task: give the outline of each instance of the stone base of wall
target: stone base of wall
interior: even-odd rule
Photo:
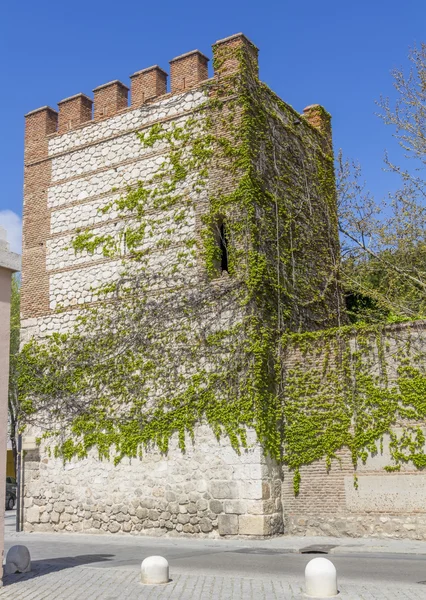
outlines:
[[[135,535],[220,537],[237,536],[264,537],[280,534],[308,536],[320,535],[361,537],[366,536],[426,540],[426,476],[421,472],[384,473],[376,464],[379,458],[370,459],[358,471],[358,487],[354,486],[353,470],[348,453],[343,451],[329,472],[321,461],[303,468],[299,496],[294,495],[291,473],[265,457],[252,432],[248,432],[249,449],[237,454],[226,439],[217,441],[209,427],[201,426],[196,431],[194,444],[188,438],[186,453],[181,452],[174,438],[166,456],[154,449],[144,453],[142,459],[125,459],[115,467],[112,461],[99,461],[94,453],[85,460],[74,460],[66,464],[50,456],[46,448],[27,451],[24,462],[24,499],[23,522],[25,531],[44,532],[64,531],[92,533],[130,533]]]
[[[144,453],[142,459],[125,459],[115,467],[111,461],[100,461],[93,455],[86,459],[65,464],[49,456],[46,447],[27,452],[24,464],[24,505],[23,518],[25,531],[64,531],[92,533],[130,533],[140,535],[170,535],[212,537],[240,535],[263,537],[282,533],[281,476],[279,467],[265,457],[252,432],[248,432],[250,448],[238,455],[225,439],[218,442],[208,427],[200,426],[196,432],[194,445],[188,438],[186,452],[182,454],[177,445],[177,439],[172,439],[167,456],[155,450]]]
[[[399,538],[418,540],[426,540],[426,515],[408,516],[398,516],[390,514],[373,515],[369,514],[351,515],[332,515],[297,517],[288,516],[285,520],[285,533],[289,535],[315,536],[356,537]]]

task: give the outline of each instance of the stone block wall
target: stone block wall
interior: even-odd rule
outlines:
[[[65,309],[92,301],[95,288],[118,276],[117,262],[104,259],[100,253],[76,255],[70,244],[77,229],[89,229],[101,234],[107,229],[117,231],[117,220],[114,213],[103,214],[99,211],[108,203],[119,197],[126,187],[153,176],[159,169],[164,160],[164,146],[160,142],[147,152],[136,137],[136,131],[147,129],[155,122],[164,122],[166,128],[173,123],[180,124],[205,101],[205,92],[198,90],[129,111],[98,123],[89,122],[83,127],[62,134],[48,133],[41,143],[45,145],[46,158],[26,164],[24,211],[23,329],[27,328],[25,318],[45,315],[49,319],[49,313],[60,305]],[[176,244],[181,244],[191,231],[182,229],[177,234]],[[28,138],[35,134],[32,123],[33,114],[29,115],[27,123]],[[152,261],[165,263],[168,258],[157,254]],[[195,214],[191,220],[195,227]]]

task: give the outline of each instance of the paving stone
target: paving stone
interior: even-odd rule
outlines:
[[[9,600],[82,600],[116,600],[121,597],[130,600],[221,600],[300,600],[305,599],[302,581],[296,584],[279,580],[200,575],[180,574],[174,575],[171,569],[171,582],[163,586],[141,585],[139,568],[99,568],[88,566],[80,566],[69,568],[51,565],[30,573],[24,574],[9,575],[4,578],[4,587],[0,589],[0,599]],[[340,585],[339,596],[342,600],[418,600],[426,598],[426,590],[411,586],[400,586],[384,587],[376,585]]]

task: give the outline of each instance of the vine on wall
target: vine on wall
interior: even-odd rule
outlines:
[[[97,290],[97,304],[81,313],[71,333],[55,334],[44,341],[34,340],[22,350],[21,388],[27,421],[45,429],[45,435],[57,437],[56,452],[64,457],[83,456],[94,446],[102,457],[109,456],[112,447],[117,461],[124,455],[135,456],[151,443],[166,452],[171,435],[178,431],[180,446],[184,449],[186,432],[192,435],[197,422],[207,421],[217,436],[226,434],[237,451],[245,443],[246,428],[254,426],[266,440],[276,421],[271,378],[275,376],[270,360],[270,334],[257,315],[256,302],[260,281],[251,244],[253,236],[253,211],[250,206],[253,172],[244,126],[245,112],[240,101],[247,77],[239,73],[227,82],[206,91],[206,103],[190,119],[180,119],[169,125],[157,124],[137,135],[144,149],[164,157],[155,176],[127,189],[120,198],[101,209],[106,214],[113,210],[119,214],[122,223],[117,234],[81,230],[72,241],[75,253],[93,253],[101,247],[104,258],[122,257],[120,279]],[[218,263],[217,225],[225,219],[227,228],[228,274],[221,274]]]
[[[426,423],[426,385],[424,329],[421,324],[412,323],[407,326],[351,326],[312,333],[284,335],[283,340],[287,359],[283,363],[285,386],[283,418],[285,424],[284,461],[295,473],[294,482],[295,493],[299,490],[301,467],[323,458],[330,469],[332,459],[338,458],[337,452],[343,448],[350,450],[355,471],[359,461],[365,463],[369,455],[383,453],[385,440],[388,445],[390,464],[384,467],[388,471],[398,471],[405,462],[420,468],[426,466],[424,427]]]
[[[177,432],[181,449],[198,422],[207,422],[217,436],[226,435],[237,452],[246,445],[246,428],[254,428],[266,452],[295,471],[295,491],[300,479],[300,466],[325,457],[329,464],[340,447],[349,446],[355,463],[366,455],[400,417],[421,418],[423,409],[420,400],[400,391],[423,379],[401,358],[397,388],[386,385],[385,350],[380,345],[380,374],[372,376],[367,356],[370,351],[371,331],[357,332],[356,351],[352,351],[349,328],[306,334],[293,332],[324,329],[344,322],[338,285],[339,251],[337,233],[333,159],[327,137],[308,123],[257,80],[256,56],[251,47],[217,47],[214,60],[217,79],[206,85],[206,102],[191,115],[168,124],[159,123],[137,133],[144,152],[163,158],[155,175],[123,190],[120,198],[103,206],[103,214],[118,213],[121,223],[114,234],[89,229],[77,232],[72,243],[75,253],[101,251],[105,258],[121,259],[120,277],[96,290],[96,303],[80,311],[72,330],[29,342],[21,351],[19,384],[25,422],[40,427],[46,437],[54,437],[54,451],[66,459],[85,456],[92,447],[103,457],[139,456],[152,443],[166,453],[171,436]],[[415,464],[422,464],[420,429],[409,439],[409,428],[402,442],[391,438],[395,469],[408,454]],[[227,272],[221,272],[221,246],[217,238],[224,223],[226,228]],[[298,365],[282,370],[290,354],[297,352],[304,358]],[[230,61],[239,68],[228,73]]]

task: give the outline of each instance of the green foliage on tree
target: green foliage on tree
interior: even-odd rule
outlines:
[[[20,404],[18,390],[18,370],[20,342],[20,281],[19,276],[15,275],[12,277],[11,298],[10,344],[9,388],[8,395],[9,436],[11,441],[15,465],[16,470],[17,449],[16,443],[18,432],[18,426],[20,411]]]
[[[398,69],[393,71],[394,84],[398,98],[393,106],[387,99],[381,99],[378,103],[384,123],[392,128],[393,134],[404,152],[406,160],[403,166],[395,165],[387,155],[384,167],[401,179],[401,188],[384,201],[378,202],[369,193],[363,181],[360,167],[345,160],[339,155],[337,173],[339,205],[339,226],[343,244],[342,279],[351,301],[352,319],[366,322],[377,321],[390,321],[423,318],[426,314],[426,180],[425,176],[426,160],[426,43],[410,51],[412,70],[407,74]]]

